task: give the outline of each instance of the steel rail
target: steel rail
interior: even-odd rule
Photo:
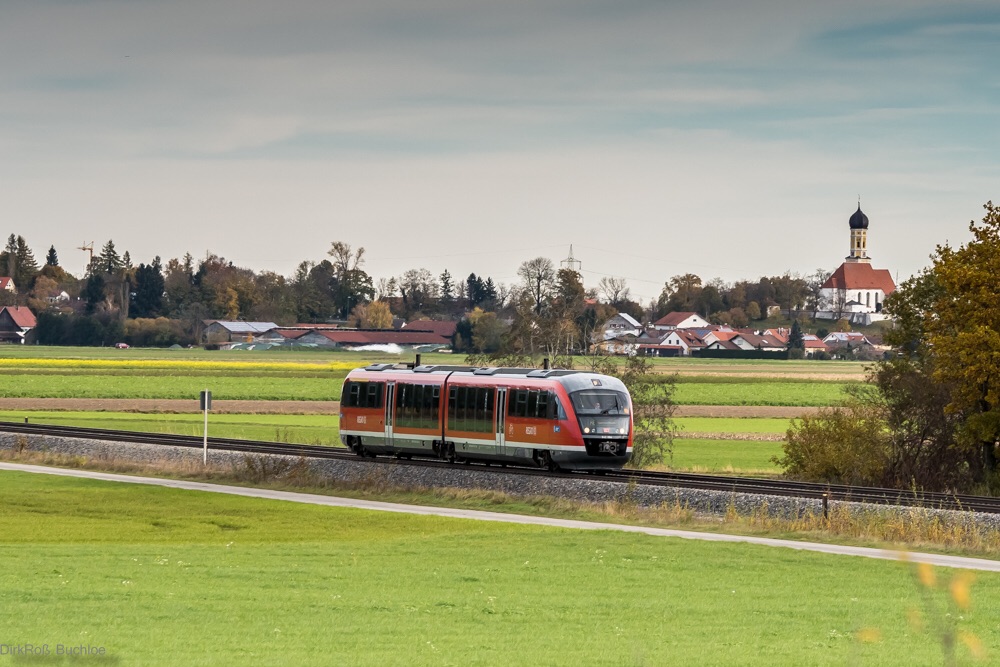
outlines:
[[[813,499],[971,511],[987,513],[1000,513],[1000,498],[981,496],[801,482],[786,480],[748,478],[668,472],[635,471],[626,469],[618,471],[603,471],[592,477],[596,480],[617,480],[643,485],[680,487],[693,489]],[[203,437],[195,436],[10,422],[0,422],[0,431],[4,432],[195,448],[203,448]],[[208,444],[210,449],[236,452],[289,455],[311,458],[346,460],[357,460],[357,455],[344,449],[325,446],[305,445],[252,440],[209,437]],[[568,473],[551,473],[545,470],[493,463],[474,462],[477,468],[503,469],[505,473],[565,477]],[[398,459],[390,456],[379,456],[381,460],[411,465],[452,468],[455,464],[431,458]],[[572,472],[573,477],[586,478],[591,476]]]

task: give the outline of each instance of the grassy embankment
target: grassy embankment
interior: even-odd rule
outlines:
[[[116,664],[221,665],[244,661],[271,665],[498,664],[900,665],[940,662],[939,622],[960,638],[958,656],[967,661],[969,645],[991,658],[1000,648],[1000,633],[988,602],[1000,596],[1000,576],[980,573],[972,587],[950,597],[944,570],[935,588],[923,588],[907,564],[744,545],[712,543],[606,532],[588,532],[319,507],[176,490],[2,472],[0,478],[0,597],[5,613],[4,642],[102,646]],[[968,591],[973,606],[959,609]]]

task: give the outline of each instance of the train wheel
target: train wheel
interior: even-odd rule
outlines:
[[[448,443],[446,451],[446,460],[451,463],[455,463],[457,459],[454,444],[452,443]]]
[[[542,450],[539,457],[539,463],[541,467],[545,467],[551,472],[558,472],[560,469],[559,465],[552,459],[550,451]]]
[[[365,456],[365,451],[360,437],[351,436],[348,442],[349,448],[357,455],[363,457]]]

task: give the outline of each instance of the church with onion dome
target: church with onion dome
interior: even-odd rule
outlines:
[[[858,210],[849,218],[850,240],[850,251],[843,262],[822,286],[820,294],[820,309],[816,314],[816,318],[837,320],[846,319],[852,323],[864,325],[889,318],[881,311],[885,298],[895,291],[895,284],[888,269],[873,269],[868,252],[867,236],[869,224],[868,216],[862,212],[859,201]]]

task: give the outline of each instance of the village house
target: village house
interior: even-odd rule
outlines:
[[[626,313],[619,313],[612,317],[602,325],[602,336],[603,340],[619,339],[628,336],[639,337],[643,330],[642,325],[631,316]]]
[[[9,277],[0,277],[0,289],[11,293],[16,295],[17,291],[13,279]]]
[[[708,328],[711,326],[709,322],[694,312],[673,312],[666,315],[652,324],[655,329],[667,331],[677,329],[691,329]]]
[[[34,313],[28,307],[18,306],[5,306],[0,309],[0,343],[34,344],[34,329],[37,324]]]

